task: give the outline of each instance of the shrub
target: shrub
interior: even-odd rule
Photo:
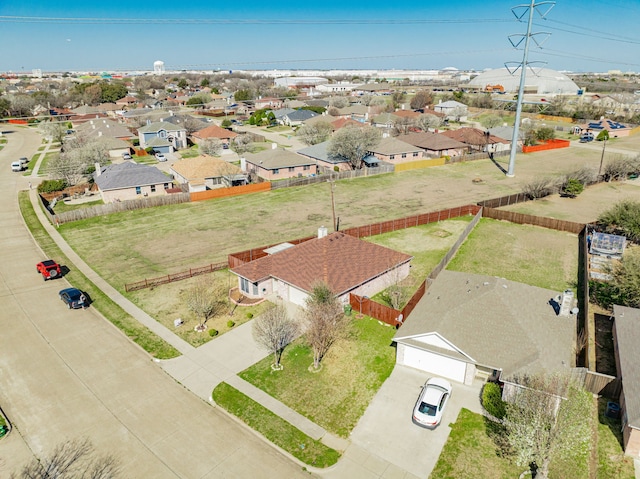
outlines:
[[[234,327],[235,326],[235,322],[232,320],[228,320],[227,323],[227,327],[230,328]]]
[[[583,191],[584,185],[578,180],[573,178],[569,178],[563,187],[562,190],[564,194],[571,197],[575,197]]]
[[[253,313],[249,312],[249,314],[248,312],[246,316],[248,319],[252,319],[254,317]]]
[[[334,166],[333,168],[335,172],[339,172],[340,170],[341,169],[337,166]]]
[[[556,192],[557,190],[557,186],[554,179],[548,178],[535,179],[527,183],[523,187],[523,192],[531,199],[536,199],[545,197]]]
[[[500,386],[496,383],[489,382],[484,385],[482,393],[482,405],[487,412],[498,419],[503,419],[506,414],[506,404],[502,399],[502,392]]]
[[[218,334],[218,330],[214,329],[210,329],[208,332],[208,334],[212,337],[217,336]]]
[[[45,180],[39,184],[37,190],[41,193],[48,193],[60,191],[64,190],[67,186],[66,180],[61,179],[55,180]]]

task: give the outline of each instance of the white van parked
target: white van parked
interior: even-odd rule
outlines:
[[[11,167],[12,171],[16,172],[20,172],[24,170],[23,163],[20,161],[16,161],[11,163]]]

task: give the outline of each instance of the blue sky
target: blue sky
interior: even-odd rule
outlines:
[[[1,0],[0,5],[0,45],[4,46],[0,60],[0,71],[29,72],[36,67],[45,71],[120,71],[151,70],[155,60],[163,60],[168,70],[327,69],[439,69],[452,66],[461,69],[500,68],[507,62],[521,62],[523,51],[512,48],[508,36],[526,33],[526,22],[517,22],[511,10],[520,2],[499,0],[489,2],[452,0],[428,1],[328,0],[317,2],[267,1],[226,2],[197,0],[179,2],[162,0],[93,2],[69,0],[59,4],[50,0]],[[551,33],[540,48],[532,47],[529,60],[551,69],[575,71],[609,71],[640,72],[640,36],[636,20],[640,17],[640,2],[625,0],[558,0],[545,21],[536,14],[533,31]],[[548,4],[540,1],[539,11],[546,11]]]

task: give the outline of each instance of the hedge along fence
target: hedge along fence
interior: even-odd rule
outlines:
[[[221,188],[199,192],[190,193],[190,201],[199,201],[234,196],[257,192],[268,191],[272,188],[270,182],[259,183],[225,188]]]
[[[523,153],[528,153],[547,150],[557,149],[562,148],[566,148],[570,146],[570,141],[566,140],[558,139],[553,139],[549,140],[546,140],[543,144],[530,146],[523,146],[522,149]]]
[[[89,207],[81,208],[53,215],[53,223],[57,225],[80,220],[121,212],[174,204],[186,203],[190,201],[189,193],[175,193],[164,195],[117,202],[101,205],[96,205]]]

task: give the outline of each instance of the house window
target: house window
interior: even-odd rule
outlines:
[[[304,171],[306,171],[310,170],[310,165],[304,165],[303,168]]]
[[[137,195],[141,194],[141,188],[140,186],[136,186],[135,188],[136,194]]]
[[[164,183],[164,188],[165,190],[169,189],[169,183]]]
[[[154,193],[156,192],[156,185],[151,185],[150,188],[151,192]]]
[[[258,296],[259,292],[258,291],[258,283],[256,282],[257,283],[253,283],[253,294],[254,296]]]
[[[395,157],[395,155],[390,155],[389,159],[390,157],[390,160],[393,160]]]
[[[418,152],[413,152],[413,157],[415,157],[413,158],[418,157]]]
[[[274,176],[275,175],[279,174],[279,169],[274,169],[273,172]]]
[[[289,172],[293,172],[295,171],[295,167],[289,167],[288,170]]]
[[[244,278],[240,278],[240,288],[243,292],[248,294],[249,292],[249,284],[248,280]]]
[[[167,136],[167,132],[164,130],[160,130],[158,133],[158,137],[161,138],[166,138]]]
[[[406,158],[407,157],[406,153],[403,153],[402,156],[402,158]]]

